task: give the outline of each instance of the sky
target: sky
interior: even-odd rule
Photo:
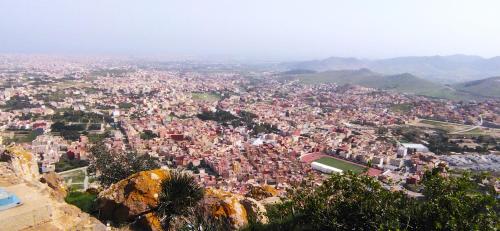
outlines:
[[[495,0],[291,0],[78,0],[0,0],[0,53],[92,54],[154,56],[227,57],[267,60],[288,60],[317,59],[332,56],[367,58],[371,59],[404,56],[467,54],[489,57],[500,55],[500,1]]]

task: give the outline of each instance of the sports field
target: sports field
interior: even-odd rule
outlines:
[[[327,157],[323,157],[313,162],[316,162],[330,166],[345,171],[351,170],[352,171],[355,173],[359,173],[364,172],[366,168],[363,167],[355,164],[350,163],[346,161],[338,159]]]

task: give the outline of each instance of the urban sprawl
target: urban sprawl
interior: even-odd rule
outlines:
[[[34,154],[42,172],[64,171],[65,164],[83,163],[91,157],[90,147],[101,141],[111,152],[119,154],[132,150],[141,155],[149,155],[159,158],[163,167],[179,168],[192,172],[200,184],[237,193],[245,193],[254,185],[271,185],[282,191],[298,183],[318,184],[331,172],[354,171],[377,178],[388,188],[419,196],[411,187],[420,181],[425,170],[444,165],[455,171],[468,170],[497,172],[500,168],[499,144],[500,130],[500,100],[470,101],[453,101],[379,90],[352,85],[320,84],[305,84],[298,81],[281,79],[279,72],[214,64],[170,63],[91,58],[60,58],[41,56],[3,56],[0,65],[0,150],[14,144],[23,146]]]

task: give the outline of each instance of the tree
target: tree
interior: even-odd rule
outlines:
[[[423,181],[424,188],[422,193],[426,196],[424,200],[420,205],[420,214],[418,223],[418,229],[425,230],[495,230],[500,228],[499,211],[498,203],[494,196],[494,191],[485,193],[479,190],[479,186],[469,172],[465,172],[461,177],[446,177],[442,175],[438,168],[433,170],[426,172]]]
[[[60,132],[60,134],[64,139],[69,140],[75,141],[79,139],[80,137],[80,133],[78,131],[72,130],[64,130]]]
[[[140,134],[140,138],[144,140],[150,140],[158,137],[159,136],[152,131],[150,130],[145,130],[144,132]]]
[[[377,181],[367,176],[357,175],[350,173],[342,175],[334,174],[321,185],[317,187],[308,186],[304,184],[290,191],[282,203],[274,205],[268,208],[269,225],[256,226],[253,230],[497,230],[499,226],[499,207],[493,190],[487,191],[481,191],[472,177],[467,173],[460,177],[447,177],[442,173],[442,169],[436,169],[426,173],[422,183],[424,198],[419,200],[407,196],[401,192],[393,192],[386,189]]]
[[[288,230],[374,230],[383,229],[385,230],[396,229],[403,226],[408,222],[408,218],[405,213],[401,213],[401,208],[405,208],[410,201],[400,192],[392,192],[385,189],[375,180],[367,176],[354,175],[351,171],[344,175],[334,174],[320,186],[315,188],[303,185],[289,192],[290,196],[284,203],[273,206],[269,209],[268,215],[271,221],[271,229],[280,230],[283,226]]]
[[[160,167],[158,159],[147,154],[141,155],[135,152],[131,151],[123,153],[116,153],[110,152],[102,142],[98,142],[90,150],[92,154],[89,159],[90,164],[87,171],[97,175],[97,180],[106,187],[121,180],[126,178],[131,175],[138,172],[159,168]]]
[[[171,171],[169,179],[163,181],[161,187],[161,191],[159,199],[159,203],[157,208],[156,213],[160,219],[165,230],[170,230],[173,218],[184,217],[194,214],[193,208],[195,208],[203,198],[204,192],[202,188],[198,185],[193,176],[184,172],[176,171]]]
[[[380,135],[384,135],[388,132],[388,128],[384,127],[379,127],[376,129],[376,133]]]

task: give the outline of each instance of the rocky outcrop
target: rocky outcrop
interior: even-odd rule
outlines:
[[[245,207],[239,202],[245,199],[242,195],[234,194],[220,190],[208,188],[205,192],[205,201],[206,205],[210,210],[214,216],[220,219],[229,219],[230,223],[234,229],[238,229],[243,227],[248,224],[248,220],[247,211]]]
[[[259,186],[261,185],[258,185],[254,186],[250,186],[248,193],[244,196],[252,198],[256,200],[262,200],[266,198],[278,196],[279,193],[277,189],[272,186],[268,185]]]
[[[17,177],[21,178],[28,181],[38,181],[40,178],[37,161],[32,154],[20,146],[8,146],[2,154],[1,159],[5,160],[10,163],[10,165]]]
[[[101,218],[112,221],[116,223],[129,222],[133,221],[134,227],[143,230],[161,230],[159,218],[152,212],[157,207],[162,181],[170,178],[169,171],[161,169],[140,172],[114,184],[107,189],[101,192],[98,197],[98,209],[100,210]],[[244,227],[248,224],[250,219],[264,223],[268,222],[265,216],[266,209],[260,202],[255,199],[217,189],[207,188],[202,203],[203,209],[207,211],[209,215],[217,220],[226,222],[235,230]],[[274,192],[268,195],[275,195]],[[271,191],[271,189],[265,189]]]
[[[49,230],[53,231],[72,230],[82,230],[102,231],[106,230],[106,226],[96,219],[88,214],[83,212],[75,206],[68,204],[61,199],[62,191],[57,192],[53,189],[62,190],[62,185],[59,178],[51,174],[44,176],[44,180],[40,181],[40,175],[37,168],[36,161],[32,154],[19,147],[9,147],[2,155],[2,160],[7,162],[0,162],[0,187],[20,198],[22,205],[1,212],[0,219],[0,230]]]
[[[154,169],[156,170],[145,171],[134,174],[125,179],[118,182],[112,185],[107,189],[98,194],[98,208],[103,219],[110,220],[116,223],[120,223],[128,221],[135,221],[140,215],[142,219],[140,222],[150,225],[149,229],[156,230],[159,223],[153,214],[147,214],[158,206],[158,198],[162,181],[170,177],[169,171],[162,169]]]
[[[52,190],[52,195],[56,198],[62,201],[67,195],[67,189],[65,186],[64,179],[55,173],[54,172],[50,172],[42,175],[41,179],[40,177],[40,182],[47,184]]]
[[[246,226],[251,220],[265,224],[268,223],[268,219],[265,215],[266,213],[266,209],[264,205],[255,199],[241,195],[228,192],[211,188],[205,190],[205,206],[209,208],[213,216],[220,219],[227,219],[231,225],[231,229],[237,230]]]
[[[252,219],[257,222],[264,224],[267,224],[269,221],[266,215],[265,215],[267,211],[266,210],[265,206],[261,203],[252,198],[247,197],[242,200],[240,200],[240,203],[244,206],[246,211],[247,211],[247,215],[248,219]]]
[[[132,229],[136,230],[140,230],[159,231],[163,231],[160,221],[156,215],[152,212],[143,215],[132,225]]]

